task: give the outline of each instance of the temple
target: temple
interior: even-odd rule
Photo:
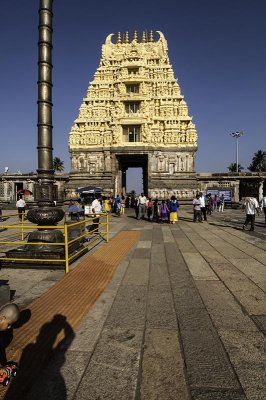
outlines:
[[[187,104],[183,96],[169,60],[167,42],[162,32],[150,33],[143,32],[140,38],[135,30],[131,40],[127,31],[124,35],[117,34],[115,43],[113,43],[114,34],[108,35],[102,49],[100,64],[96,71],[81,105],[76,119],[69,135],[69,148],[71,160],[71,169],[69,177],[68,192],[78,187],[91,185],[100,186],[110,194],[123,193],[127,192],[126,173],[128,168],[141,167],[143,172],[143,191],[150,197],[162,199],[175,195],[180,199],[191,199],[197,188],[195,172],[195,154],[197,150],[197,131],[188,112]]]

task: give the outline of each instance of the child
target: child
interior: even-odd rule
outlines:
[[[168,206],[170,213],[170,223],[175,224],[175,221],[176,223],[178,219],[178,215],[177,213],[179,208],[179,204],[175,196],[173,196],[172,195],[171,200],[169,204],[169,208]]]
[[[14,323],[19,319],[20,312],[18,307],[15,303],[11,303],[5,305],[1,307],[0,312],[0,353],[1,363],[6,365],[6,361],[5,348],[7,346],[6,341],[1,333],[2,332],[6,331],[11,328]],[[5,368],[0,368],[0,374],[1,374],[5,372]]]
[[[10,329],[13,324],[18,320],[20,313],[19,309],[17,305],[13,303],[11,303],[5,305],[1,307],[0,312],[0,331],[5,331],[8,329]]]

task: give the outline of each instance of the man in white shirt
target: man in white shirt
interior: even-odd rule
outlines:
[[[146,197],[142,192],[141,194],[138,198],[138,209],[139,211],[137,220],[138,219],[144,219],[146,211],[147,198]]]
[[[252,197],[247,197],[245,201],[243,206],[245,209],[246,215],[246,219],[243,226],[244,231],[246,228],[250,221],[250,225],[251,223],[250,231],[254,231],[255,217],[256,212],[259,213],[259,205],[257,200],[255,197],[251,196]]]
[[[261,205],[261,210],[263,210],[265,218],[265,225],[266,223],[266,195],[262,198],[261,202],[260,207]]]
[[[198,219],[198,222],[203,222],[202,219],[201,206],[200,195],[201,194],[197,193],[195,198],[193,199],[194,215],[193,222],[196,222]]]
[[[206,207],[205,202],[205,197],[201,191],[199,194],[199,199],[201,204],[200,209],[201,207],[201,211],[204,221],[207,221]]]
[[[16,201],[16,206],[18,210],[19,218],[21,221],[22,219],[22,213],[25,213],[26,202],[25,201],[21,196],[17,202]]]
[[[92,205],[92,211],[95,215],[93,219],[93,223],[90,227],[90,232],[95,233],[99,233],[98,230],[99,226],[100,214],[102,210],[101,197],[100,195],[99,197],[93,200]]]

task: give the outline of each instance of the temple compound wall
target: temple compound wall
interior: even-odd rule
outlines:
[[[113,194],[117,192],[121,193],[126,190],[126,170],[131,167],[139,167],[143,168],[144,191],[151,197],[167,198],[173,194],[181,198],[192,198],[197,188],[195,176],[195,154],[197,150],[197,133],[183,96],[169,60],[167,42],[163,34],[158,31],[156,41],[152,32],[148,36],[143,32],[140,42],[136,31],[131,41],[127,32],[123,37],[118,33],[116,43],[112,42],[113,33],[108,36],[102,48],[101,60],[84,98],[69,136],[69,148],[71,160],[71,168],[68,187],[69,191],[81,186],[95,185],[103,187],[104,191]]]
[[[251,172],[231,173],[221,172],[219,173],[202,173],[196,174],[197,184],[197,190],[204,192],[215,189],[224,190],[230,189],[232,192],[232,202],[244,201],[245,197],[256,193],[258,199],[261,200],[266,193],[266,172]],[[0,206],[9,203],[15,205],[15,203],[18,198],[17,192],[22,189],[34,193],[34,184],[38,181],[38,177],[37,173],[29,172],[31,173],[19,172],[17,173],[4,173],[0,174]],[[68,173],[57,173],[54,176],[56,186],[57,184],[58,202],[61,203],[70,199],[74,199],[79,196],[75,188],[73,191],[66,190],[70,178]],[[35,202],[34,195],[28,194],[24,196],[28,206]],[[187,204],[191,204],[191,200]],[[161,198],[159,193],[159,198]]]

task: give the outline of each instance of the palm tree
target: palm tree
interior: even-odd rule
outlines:
[[[64,169],[64,161],[63,161],[58,157],[54,157],[53,162],[53,167],[55,171],[62,172]]]
[[[232,163],[227,167],[230,172],[236,172],[236,167],[236,163]],[[239,163],[238,165],[238,170],[237,172],[242,172],[240,171],[244,169],[244,167],[242,167]]]
[[[262,150],[258,150],[255,154],[254,152],[254,158],[253,156],[252,161],[248,169],[253,172],[257,172],[266,171],[266,152]]]

